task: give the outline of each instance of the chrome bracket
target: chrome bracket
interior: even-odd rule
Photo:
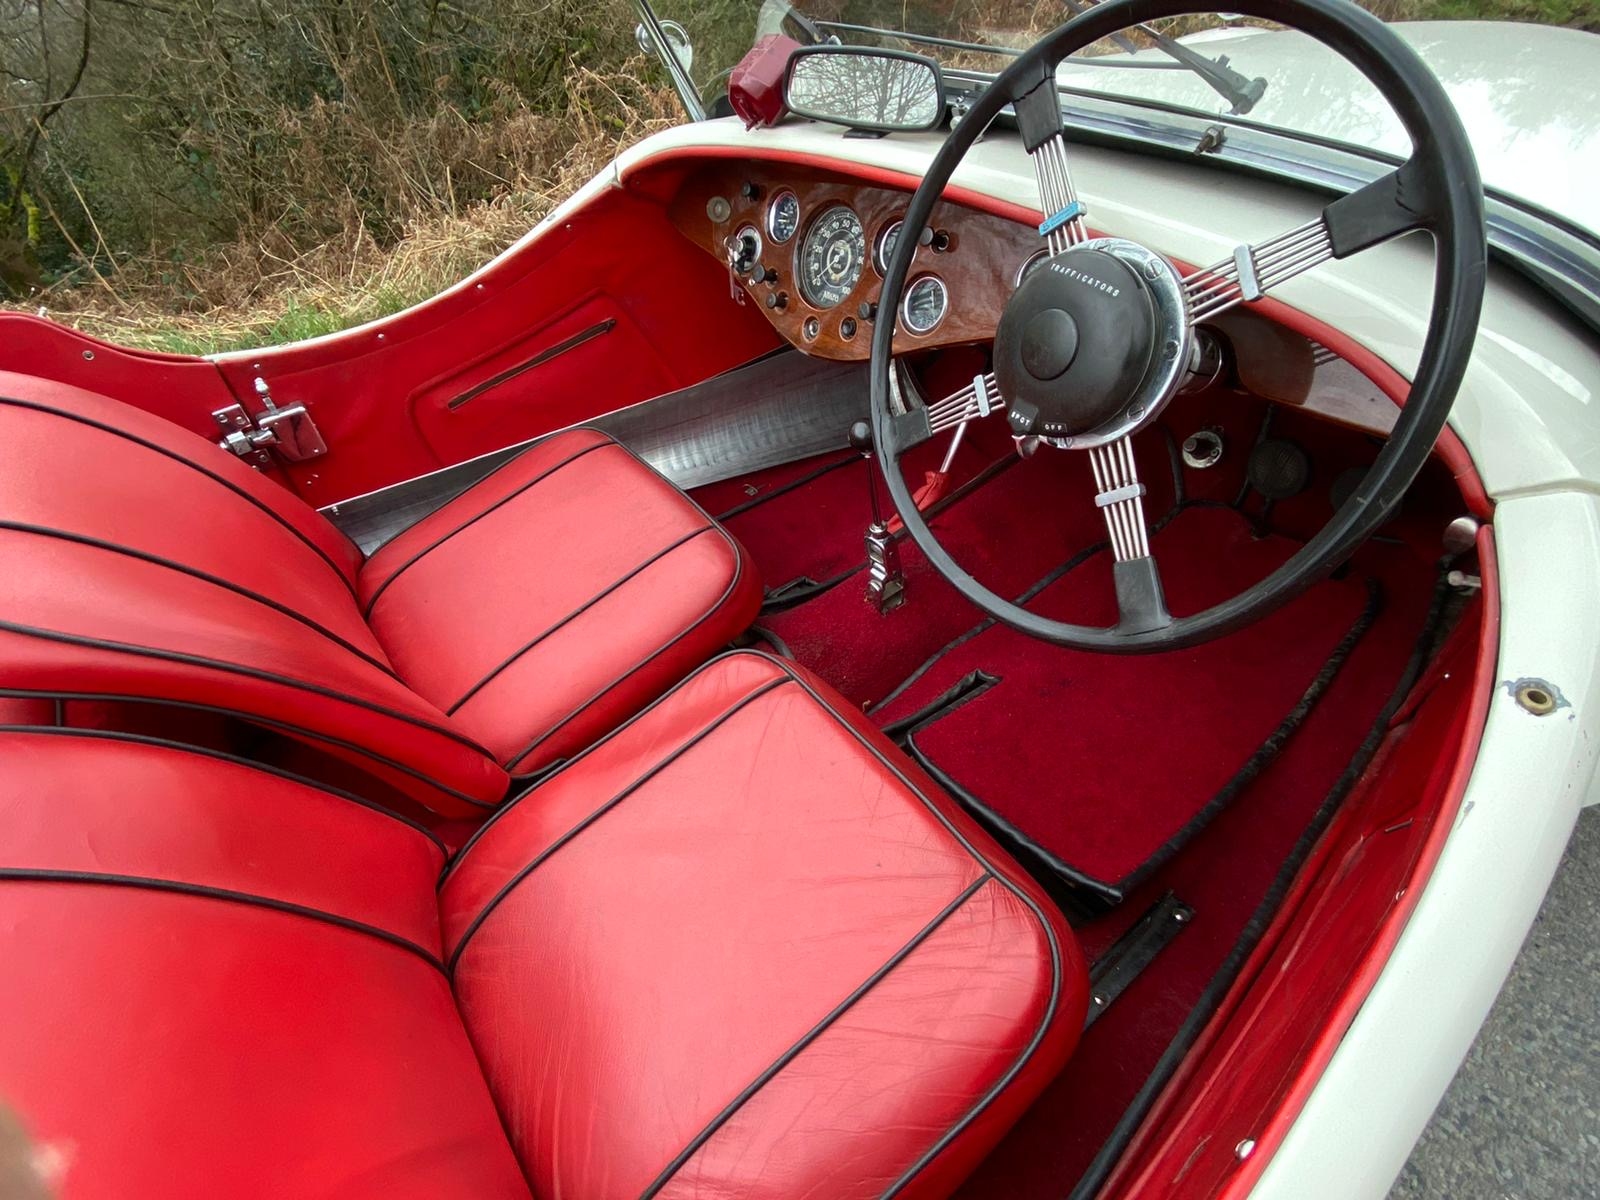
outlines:
[[[217,445],[259,468],[272,464],[269,449],[274,450],[286,461],[299,462],[324,456],[329,448],[304,404],[279,406],[272,400],[267,382],[258,376],[253,386],[265,407],[252,417],[239,403],[213,411],[212,417],[224,434]]]
[[[899,560],[897,543],[885,524],[876,520],[868,529],[865,538],[869,572],[866,598],[882,615],[898,607],[904,602],[904,579]]]

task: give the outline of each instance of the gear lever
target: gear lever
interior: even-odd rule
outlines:
[[[900,567],[897,543],[882,516],[875,472],[872,468],[873,442],[870,425],[865,421],[857,421],[851,425],[848,436],[850,445],[864,456],[869,465],[868,483],[872,520],[864,539],[867,553],[869,579],[865,598],[882,614],[899,607],[904,601],[904,578]]]

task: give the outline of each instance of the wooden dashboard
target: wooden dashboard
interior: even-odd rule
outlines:
[[[909,193],[864,185],[845,177],[776,164],[718,161],[689,175],[669,204],[671,220],[686,237],[722,262],[730,261],[730,243],[740,249],[740,235],[754,232],[760,249],[731,272],[734,284],[793,345],[814,356],[863,361],[870,356],[871,322],[885,318],[876,309],[882,282],[879,267],[884,236],[904,214]],[[991,340],[1004,305],[1018,284],[1023,268],[1044,249],[1036,229],[940,201],[913,259],[896,324],[896,352]],[[941,283],[944,297],[942,315],[923,332],[916,329],[936,312]],[[919,305],[906,320],[914,289]],[[929,275],[938,281],[917,287]]]

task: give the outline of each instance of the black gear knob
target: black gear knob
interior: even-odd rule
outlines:
[[[864,455],[870,455],[873,449],[873,439],[871,425],[866,420],[858,420],[851,425],[848,435],[848,440],[851,447]]]

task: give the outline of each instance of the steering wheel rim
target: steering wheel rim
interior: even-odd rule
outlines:
[[[1380,20],[1344,0],[1240,0],[1229,9],[1291,26],[1345,57],[1372,83],[1397,114],[1414,145],[1411,159],[1398,171],[1324,209],[1328,222],[1340,207],[1346,255],[1419,228],[1435,238],[1435,270],[1431,306],[1419,364],[1394,429],[1361,484],[1324,526],[1282,566],[1247,590],[1209,609],[1150,628],[1081,626],[1041,617],[983,586],[945,551],[916,507],[899,466],[902,442],[890,398],[895,318],[919,235],[964,154],[1003,108],[1048,80],[1054,105],[1054,68],[1071,53],[1129,25],[1207,10],[1179,0],[1107,0],[1045,35],[995,79],[947,138],[909,202],[883,286],[871,344],[870,415],[880,472],[907,531],[935,568],[970,601],[1004,624],[1046,642],[1100,652],[1137,653],[1177,649],[1221,637],[1260,619],[1331,573],[1388,518],[1427,459],[1446,421],[1471,355],[1487,276],[1487,246],[1481,181],[1467,135],[1442,86],[1411,49]],[[1405,213],[1413,223],[1384,234],[1385,204]],[[1379,235],[1358,245],[1357,226]]]

